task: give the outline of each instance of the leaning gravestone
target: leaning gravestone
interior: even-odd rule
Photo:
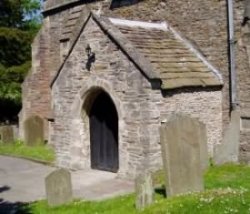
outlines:
[[[167,123],[162,124],[161,129],[161,143],[163,163],[164,167],[164,171],[166,179],[166,192],[167,196],[173,196],[179,194],[186,193],[194,191],[203,191],[203,172],[206,167],[208,162],[207,145],[206,130],[205,125],[197,120],[184,115],[176,114],[178,115],[172,115]]]
[[[147,174],[140,175],[136,178],[135,182],[136,198],[136,207],[138,210],[142,210],[147,206],[153,203],[153,196],[154,192],[152,178],[150,173],[145,173]]]
[[[40,117],[36,116],[32,116],[24,122],[25,138],[25,143],[26,141],[27,145],[32,146],[40,144],[44,142],[44,126],[43,121]]]
[[[0,129],[0,141],[6,144],[11,143],[14,141],[14,137],[13,128],[12,126],[1,126]]]
[[[45,179],[46,193],[49,206],[56,206],[64,204],[72,201],[73,197],[72,196],[72,189],[71,176],[70,172],[64,169],[58,169],[53,172],[46,177]]]

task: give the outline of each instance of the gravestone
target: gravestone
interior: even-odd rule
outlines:
[[[58,169],[53,172],[46,177],[45,179],[46,193],[47,199],[49,206],[56,206],[64,204],[72,201],[73,197],[72,196],[72,189],[71,176],[70,172],[64,169]]]
[[[136,207],[138,210],[142,210],[147,206],[153,203],[153,197],[154,191],[152,179],[150,172],[145,174],[137,176],[136,180],[135,181],[136,199]]]
[[[185,193],[196,191],[203,191],[203,173],[208,163],[207,144],[206,129],[205,125],[197,120],[181,114],[172,115],[167,123],[162,124],[160,132],[161,137],[161,141],[162,155],[164,168],[166,188],[166,192],[167,196],[172,196]]]
[[[214,160],[215,164],[219,165],[222,164],[234,162],[237,163],[238,161],[239,154],[240,140],[240,112],[237,110],[235,110],[231,112],[231,117],[229,125],[228,125],[223,136],[222,143],[218,145],[215,147],[214,156]]]
[[[39,144],[44,143],[44,127],[43,120],[38,116],[32,116],[24,122],[24,134],[25,142],[30,146],[38,145]]]
[[[13,143],[14,139],[13,127],[11,126],[1,126],[0,129],[0,141],[6,144],[11,143]]]

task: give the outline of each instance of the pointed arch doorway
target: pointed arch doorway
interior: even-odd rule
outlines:
[[[109,171],[113,172],[117,172],[119,167],[118,136],[118,115],[114,104],[109,95],[105,92],[101,91],[96,97],[94,101],[90,110],[89,118],[90,124],[90,139],[91,161],[91,168],[94,169]]]

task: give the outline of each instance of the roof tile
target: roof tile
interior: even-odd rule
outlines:
[[[152,28],[145,28],[132,26],[116,25],[120,31],[132,44],[137,50],[140,53],[152,64],[156,72],[158,72],[160,77],[162,81],[162,89],[169,89],[185,87],[195,86],[214,86],[222,84],[218,78],[205,63],[180,40],[170,31],[166,31],[158,29]]]

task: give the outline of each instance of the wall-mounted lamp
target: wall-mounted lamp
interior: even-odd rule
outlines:
[[[88,56],[88,58],[91,54],[92,50],[89,44],[88,43],[86,48],[87,49],[85,49]]]
[[[96,62],[95,61],[95,54],[96,53],[92,52],[92,50],[89,44],[88,43],[85,49],[86,53],[87,53],[88,59],[86,64],[86,68],[89,72],[90,71],[92,63]]]

